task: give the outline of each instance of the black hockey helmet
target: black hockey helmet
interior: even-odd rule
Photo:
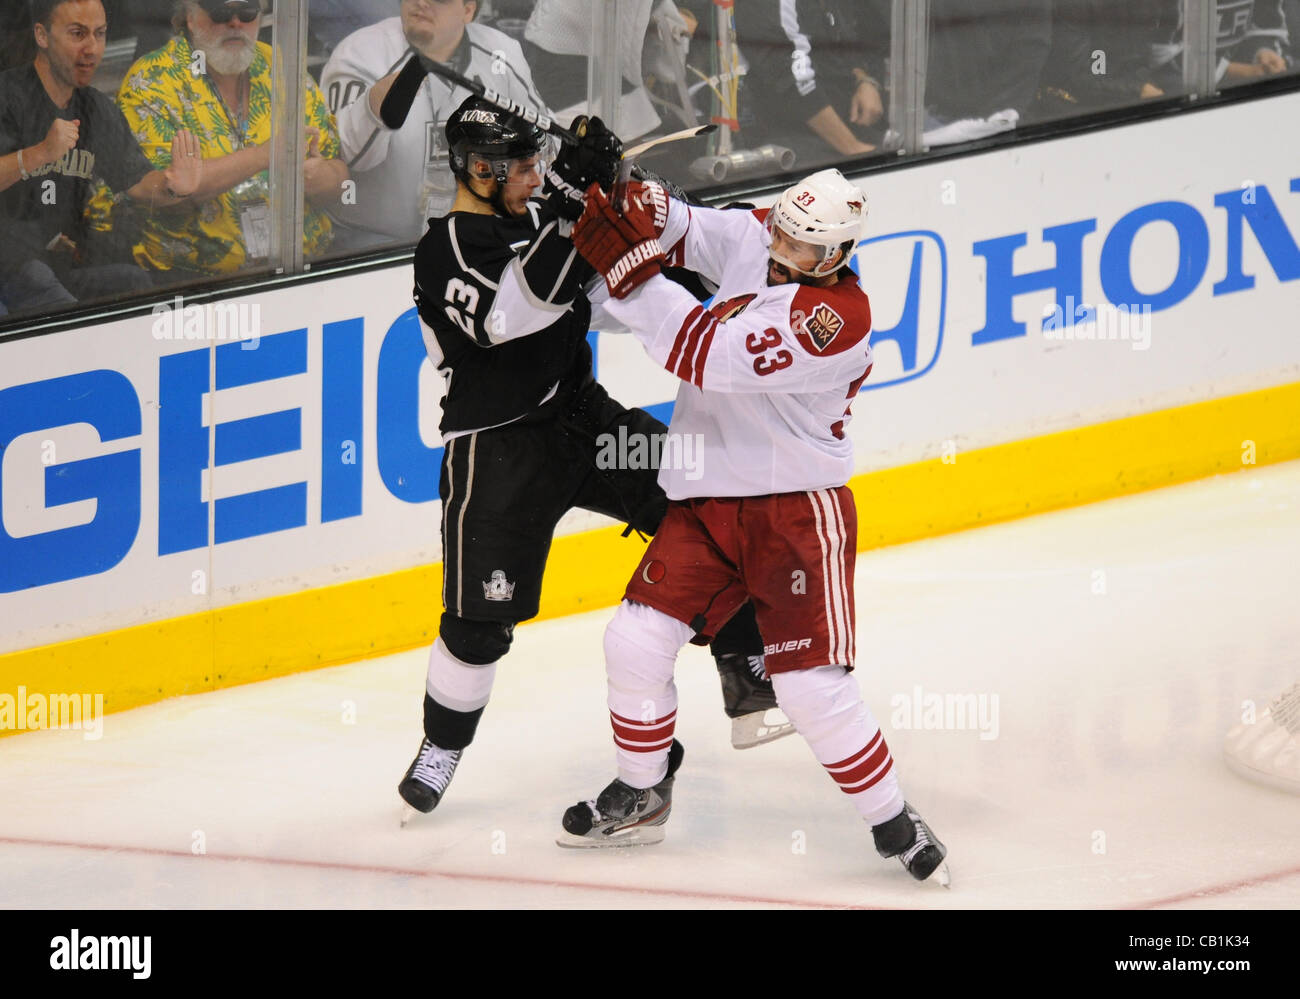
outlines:
[[[546,135],[537,125],[509,112],[478,96],[472,94],[450,116],[444,128],[451,167],[457,177],[467,182],[472,175],[470,169],[472,155],[481,157],[491,165],[492,176],[502,185],[506,182],[511,160],[542,154]]]

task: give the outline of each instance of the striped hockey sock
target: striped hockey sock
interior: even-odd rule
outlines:
[[[869,824],[877,825],[899,814],[904,802],[891,755],[876,719],[862,700],[856,683],[842,666],[827,666],[814,669],[775,674],[773,681],[779,705],[808,743],[815,756]]]
[[[668,765],[668,751],[673,739],[678,701],[673,675],[677,652],[691,638],[691,628],[649,607],[624,601],[607,627],[604,638],[610,716],[617,753],[619,778],[636,789],[651,788],[665,778]]]

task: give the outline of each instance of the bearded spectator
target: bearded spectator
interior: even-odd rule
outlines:
[[[227,273],[268,263],[271,239],[270,189],[272,49],[257,40],[263,14],[258,0],[176,0],[173,16],[174,36],[168,44],[136,61],[124,80],[117,100],[144,152],[156,166],[170,162],[169,138],[182,127],[199,135],[205,161],[203,181],[186,202],[185,210],[146,219],[135,255],[137,261],[174,279]],[[319,256],[331,243],[332,225],[323,208],[340,202],[348,172],[341,158],[337,127],[318,86],[304,75],[307,147],[302,169],[307,204],[302,243],[307,257]]]

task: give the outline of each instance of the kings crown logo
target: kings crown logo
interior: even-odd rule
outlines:
[[[485,599],[493,601],[508,601],[512,599],[515,584],[507,580],[503,570],[494,570],[489,581],[483,582]]]

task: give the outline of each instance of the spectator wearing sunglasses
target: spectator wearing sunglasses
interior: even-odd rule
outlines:
[[[257,39],[262,13],[258,0],[176,0],[172,23],[175,34],[168,44],[138,60],[127,73],[117,100],[146,156],[158,166],[168,160],[170,136],[183,127],[199,135],[204,161],[203,181],[181,211],[155,215],[143,223],[141,242],[134,248],[137,261],[174,279],[224,273],[267,264],[270,250],[270,190],[272,50]],[[349,171],[341,158],[337,127],[318,86],[304,77],[307,152],[302,166],[307,203],[303,235],[304,251],[309,258],[322,254],[332,240],[332,225],[323,208],[339,201]]]

